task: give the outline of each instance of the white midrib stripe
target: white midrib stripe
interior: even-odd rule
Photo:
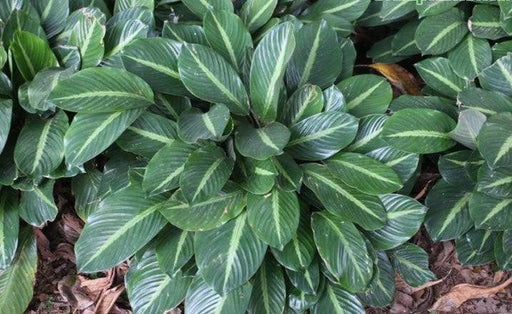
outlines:
[[[385,15],[384,15],[380,17],[384,20],[393,13],[402,7],[410,3],[408,2],[410,1],[401,1],[399,4],[394,7]]]
[[[193,196],[192,200],[195,200],[210,178],[213,174],[214,172],[224,160],[222,159],[217,159],[207,170],[198,185],[196,191]]]
[[[172,77],[176,79],[180,79],[179,73],[161,64],[159,64],[149,61],[137,58],[133,56],[127,55],[125,55],[125,57],[133,60],[156,71],[167,75]]]
[[[186,231],[182,231],[179,238],[178,242],[175,256],[173,262],[173,267],[176,267],[178,260],[180,256],[181,251],[184,245],[185,241],[188,236],[188,232]]]
[[[356,1],[349,2],[345,4],[343,4],[325,11],[322,13],[335,13],[351,7],[353,5],[358,3],[360,1],[358,0],[354,0]]]
[[[338,125],[338,126],[323,130],[316,133],[311,134],[301,137],[298,138],[289,142],[287,146],[289,147],[300,144],[310,141],[329,135],[333,133],[337,130],[343,128],[347,126],[346,124],[341,124],[343,125]]]
[[[234,66],[238,69],[239,67],[238,61],[233,48],[230,41],[229,42],[229,37],[225,30],[221,25],[214,14],[211,15],[218,29],[225,47],[227,51]]]
[[[439,81],[457,93],[461,91],[461,88],[456,85],[452,82],[447,79],[443,76],[438,73],[432,71],[428,69],[420,67],[421,69],[431,75]]]
[[[254,22],[255,21],[265,12],[270,5],[274,4],[275,1],[273,0],[267,0],[267,2],[253,17],[249,20],[247,24],[247,28],[250,29]]]
[[[226,271],[223,283],[223,289],[225,292],[231,274],[235,256],[238,249],[243,230],[246,220],[245,214],[243,214],[235,220],[235,224],[229,243],[229,248],[227,254],[225,268]]]
[[[318,28],[317,32],[306,63],[303,71],[299,85],[300,86],[302,85],[309,80],[309,77],[315,61],[317,54],[319,46],[320,38],[321,24]]]
[[[264,144],[269,147],[276,151],[278,151],[281,149],[275,145],[270,138],[265,132],[264,130],[258,129],[257,132],[258,135]]]
[[[474,48],[474,44],[472,35],[469,35],[468,38],[468,46],[470,61],[476,74],[478,74],[478,67],[475,54]]]
[[[282,232],[280,223],[279,206],[279,193],[275,190],[273,194],[272,192],[272,215],[274,222],[275,225],[278,242],[281,243],[282,236],[281,233]]]
[[[512,203],[512,199],[504,199],[495,206],[491,211],[479,224],[481,226],[486,223],[486,222],[492,218],[507,206]]]
[[[512,149],[512,135],[506,139],[498,152],[498,153],[494,161],[494,165],[495,164]]]
[[[166,144],[168,144],[174,141],[172,138],[170,138],[151,132],[132,126],[131,126],[127,129],[137,134],[149,139],[160,142]]]
[[[180,166],[182,167],[179,167],[163,180],[152,192],[158,191],[172,180],[177,177],[180,173],[182,173],[184,169],[184,165]]]
[[[445,218],[443,223],[439,231],[439,234],[443,233],[448,227],[456,217],[456,215],[464,209],[466,205],[472,197],[472,193],[465,193],[462,198],[458,201],[456,203],[450,211],[447,217]]]
[[[35,157],[33,162],[32,167],[31,173],[34,173],[38,166],[41,159],[49,132],[51,124],[52,124],[52,120],[48,120],[45,124],[42,131],[37,144],[37,148],[35,153]]]
[[[460,25],[464,24],[460,21],[459,21],[452,23],[452,24],[445,28],[438,34],[433,38],[431,43],[430,44],[426,49],[427,51],[431,49],[442,39],[446,36],[453,30]]]
[[[397,183],[372,171],[366,169],[366,168],[356,165],[352,163],[340,160],[333,159],[331,162],[338,163],[340,163],[345,166],[354,170],[365,174],[370,177],[372,177],[378,180],[390,183],[394,185],[398,184]]]
[[[348,109],[352,109],[356,107],[362,103],[364,99],[365,99],[375,91],[380,85],[385,83],[385,80],[383,80],[377,84],[363,93],[358,96],[348,103],[347,106]]]

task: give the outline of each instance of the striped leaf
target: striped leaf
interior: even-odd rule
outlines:
[[[339,88],[335,85],[332,85],[332,86],[324,90],[323,94],[325,111],[338,111],[345,112],[347,111],[346,102],[343,94]]]
[[[106,23],[107,29],[111,29],[116,25],[124,22],[127,20],[139,20],[145,24],[149,26],[154,26],[153,9],[150,9],[150,6],[145,5],[141,6],[140,5],[136,6],[133,6],[116,13],[111,19],[110,17]]]
[[[116,144],[125,151],[150,158],[163,147],[168,144],[174,139],[177,138],[176,123],[159,115],[151,113],[146,111],[140,115],[138,119],[126,129],[126,131],[117,139]]]
[[[208,44],[204,30],[202,26],[190,24],[176,24],[165,20],[164,25],[162,32],[162,37],[172,39],[177,41],[181,43],[191,43],[195,44],[208,45]]]
[[[318,86],[323,89],[333,84],[340,73],[342,68],[342,51],[340,45],[338,44],[336,32],[329,26],[325,20],[315,21],[302,27],[295,33],[296,45],[294,52],[287,68],[286,77],[287,84],[289,88],[294,89],[308,83]]]
[[[429,208],[425,220],[425,225],[430,236],[435,241],[444,241],[458,238],[468,231],[473,226],[473,222],[470,216],[469,209],[469,202],[472,196],[472,192],[465,189],[461,189],[459,185],[452,185],[444,180],[439,180],[426,198],[426,204]]]
[[[366,56],[369,58],[371,58],[373,63],[397,63],[406,58],[402,56],[394,56],[393,54],[392,41],[395,36],[391,35],[373,44],[373,46],[367,51]]]
[[[159,266],[155,249],[151,248],[144,251],[144,253],[131,261],[129,270],[126,274],[125,279],[125,284],[129,301],[134,312],[139,313],[162,313],[179,305],[183,300],[190,284],[193,278],[186,277],[179,273],[172,278],[163,272]]]
[[[463,90],[459,93],[457,98],[461,103],[461,108],[464,109],[468,108],[476,110],[481,112],[488,116],[493,115],[500,112],[505,112],[510,111],[510,108],[512,108],[512,98],[508,96],[497,91],[490,91],[478,88],[468,88]]]
[[[272,156],[278,155],[282,153],[284,147],[287,145],[290,138],[290,131],[283,125],[277,122],[273,122],[264,127],[256,129],[251,126],[252,125],[244,124],[240,125],[235,136],[235,142],[237,150],[241,155],[259,160],[265,160]]]
[[[346,113],[334,111],[320,113],[307,118],[290,127],[291,137],[285,150],[296,159],[305,160],[323,160],[335,154],[352,142],[356,135],[358,126],[357,119],[351,115]]]
[[[83,221],[86,221],[88,216],[97,209],[98,201],[99,203],[98,195],[103,175],[99,170],[92,168],[90,169],[86,169],[85,173],[74,176],[71,180],[71,190],[75,198],[75,202],[74,207],[77,214]]]
[[[53,66],[58,66],[58,62],[49,45],[46,41],[29,32],[23,31],[19,31],[14,34],[14,38],[12,43],[10,46],[10,50],[17,67],[25,81],[31,81],[40,70]]]
[[[288,278],[294,287],[301,291],[314,295],[317,294],[319,286],[320,280],[320,275],[319,264],[318,259],[314,259],[308,267],[302,270],[298,271],[294,271],[288,270],[286,271]]]
[[[261,27],[266,24],[271,17],[277,5],[278,0],[247,0],[241,8],[240,15],[244,23],[249,31],[253,32]]]
[[[13,104],[12,100],[8,99],[0,100],[0,153],[2,152],[7,141],[10,129],[12,116],[12,108]]]
[[[178,59],[182,44],[170,39],[153,37],[155,38],[143,38],[135,40],[132,44],[123,49],[122,54],[123,63],[126,69],[143,79],[149,84],[154,91],[172,95],[185,96],[190,95],[181,81],[178,69]]]
[[[37,253],[36,240],[31,227],[25,227],[20,230],[20,235],[18,247],[15,257],[10,267],[0,274],[0,306],[2,313],[24,313],[30,302],[33,297],[33,286],[35,281],[37,266]]]
[[[178,133],[181,139],[189,143],[194,143],[201,139],[207,139],[220,140],[230,120],[229,108],[222,104],[215,104],[210,108],[208,112],[204,113],[200,109],[193,108],[181,114],[178,120]]]
[[[149,242],[165,225],[166,221],[158,211],[164,198],[160,197],[146,198],[141,187],[136,184],[109,196],[100,202],[98,209],[88,217],[87,223],[75,245],[75,253],[79,272],[96,272],[105,270],[115,266],[129,257]]]
[[[97,66],[102,59],[105,51],[105,46],[103,40],[106,30],[100,19],[87,11],[87,9],[82,9],[76,12],[79,16],[73,26],[68,32],[67,44],[71,46],[76,46],[79,50],[81,65],[80,64],[81,69]]]
[[[338,314],[364,314],[365,310],[363,306],[357,296],[345,290],[340,286],[334,283],[328,282],[325,286],[321,297],[317,304],[314,307],[312,311],[313,314],[333,313]]]
[[[486,166],[481,166],[478,172],[478,181],[476,187],[478,192],[481,192],[489,196],[496,198],[512,198],[512,173],[509,171],[502,171],[492,170]]]
[[[183,172],[184,166],[190,155],[197,147],[196,146],[184,143],[178,140],[171,140],[168,144],[161,148],[150,160],[146,168],[142,185],[145,192],[150,195],[156,195],[177,188],[179,185],[179,179],[182,172]]]
[[[400,18],[416,10],[416,4],[411,1],[400,1],[402,2],[394,1],[383,1],[382,6],[379,16],[383,21],[392,21]]]
[[[415,64],[415,67],[421,77],[429,87],[442,94],[452,98],[456,98],[457,94],[463,90],[466,85],[465,81],[455,73],[448,59],[440,57],[427,59]]]
[[[282,250],[284,246],[289,242],[296,233],[298,227],[300,210],[297,196],[295,192],[287,192],[276,188],[266,195],[257,195],[249,194],[247,201],[248,222],[254,232],[259,238],[270,246]]]
[[[205,46],[194,44],[187,44],[182,47],[182,51],[178,60],[178,66],[181,79],[189,91],[197,97],[203,100],[215,103],[222,103],[228,106],[232,113],[239,115],[247,115],[249,111],[248,97],[242,82],[234,68],[221,56],[212,49]]]
[[[295,91],[278,112],[278,120],[286,125],[292,125],[305,118],[321,112],[324,106],[324,97],[321,89],[317,86],[309,84],[306,84]]]
[[[18,168],[24,173],[36,177],[49,174],[60,165],[64,156],[64,136],[69,124],[67,115],[63,111],[59,111],[53,118],[45,120],[35,118],[26,123],[21,132],[16,143],[14,154],[14,159]]]
[[[18,206],[18,200],[16,194],[12,189],[4,188],[0,193],[0,269],[4,270],[8,268],[14,258],[18,244],[19,221],[18,214],[19,209]]]
[[[456,144],[450,137],[448,133],[455,128],[455,122],[450,117],[443,113],[435,110],[427,109],[405,109],[394,113],[386,122],[382,134],[382,138],[388,142],[393,147],[407,152],[418,153],[431,153],[444,151]]]
[[[471,217],[473,220],[476,228],[496,231],[500,231],[509,229],[512,222],[512,198],[499,199],[488,196],[482,193],[474,192],[469,204],[469,208]]]
[[[235,219],[212,231],[200,232],[196,233],[194,242],[195,250],[195,258],[202,277],[217,293],[224,295],[241,286],[246,282],[255,274],[263,260],[267,246],[253,233],[248,225],[245,212]]]
[[[204,16],[203,25],[206,37],[211,47],[231,63],[234,69],[238,70],[240,72],[247,50],[253,47],[251,35],[245,27],[241,19],[236,14],[226,11],[211,11]]]
[[[228,0],[183,0],[183,2],[187,8],[200,18],[204,18],[207,13],[214,10],[222,11],[223,10],[233,12],[233,4]]]
[[[479,81],[482,87],[487,90],[496,91],[500,92],[508,96],[512,96],[512,54],[507,54],[507,55],[497,60],[493,64],[482,71],[479,76]]]
[[[30,191],[23,191],[20,200],[19,213],[20,217],[27,223],[36,227],[41,227],[49,221],[53,221],[56,217],[58,213],[58,209],[55,203],[53,195],[54,181],[48,181],[34,188]]]
[[[467,150],[461,150],[441,156],[438,162],[438,169],[444,180],[452,185],[457,186],[459,189],[472,190],[476,181],[478,168],[486,163],[480,156],[478,152]]]
[[[64,151],[66,164],[78,166],[98,155],[111,145],[142,113],[142,109],[133,109],[131,110],[114,112],[110,113],[78,113],[74,118],[64,137]]]
[[[158,234],[156,238],[156,255],[160,269],[169,276],[174,277],[178,272],[192,257],[194,253],[193,240],[193,233],[179,229],[169,225]]]
[[[112,112],[130,109],[141,108],[147,107],[153,103],[153,93],[148,84],[135,75],[121,69],[103,67],[86,69],[78,72],[67,79],[58,82],[50,95],[48,101],[65,110],[83,113],[99,113]]]
[[[345,184],[330,172],[327,167],[315,164],[303,164],[302,167],[304,171],[304,184],[313,191],[315,195],[326,209],[333,214],[341,218],[355,223],[367,230],[375,230],[380,228],[384,225],[386,217],[384,208],[378,197],[363,193]]]
[[[454,119],[458,118],[458,111],[455,105],[455,101],[450,99],[437,96],[423,96],[403,95],[399,97],[394,99],[390,107],[390,111],[398,111],[403,109],[412,108],[418,108],[431,109],[446,113],[448,115]],[[466,91],[466,89],[459,94],[460,95]]]
[[[341,286],[350,291],[358,292],[364,290],[371,279],[373,270],[373,263],[369,255],[364,238],[353,224],[343,220],[327,212],[317,212],[312,215],[312,226],[315,242],[319,253],[329,272],[333,274],[339,282]]]
[[[509,167],[512,162],[512,135],[511,131],[512,127],[512,113],[503,113],[490,117],[481,129],[477,139],[477,145],[478,149],[491,168]]]
[[[416,9],[420,17],[433,16],[438,15],[449,10],[454,6],[462,0],[447,1],[441,0],[425,0],[427,1],[417,2]]]
[[[348,112],[357,117],[362,117],[371,114],[380,114],[385,113],[392,99],[392,90],[390,84],[382,77],[370,74],[364,74],[362,75],[357,75],[344,80],[337,85],[345,97],[347,104]]]
[[[133,7],[142,6],[152,10],[154,9],[154,4],[152,0],[117,0],[114,6],[114,14],[118,14],[123,11]]]
[[[346,184],[355,188],[362,192],[374,195],[384,194],[394,192],[400,189],[403,185],[400,178],[392,168],[370,157],[360,154],[346,152],[348,153],[340,153],[332,157],[327,161],[327,165],[331,172]]]
[[[471,149],[476,149],[476,140],[480,130],[487,118],[484,114],[476,110],[469,109],[464,111],[460,112],[459,117],[456,128],[450,132],[450,137],[456,141]]]
[[[253,287],[249,282],[236,289],[222,296],[214,291],[200,276],[196,276],[192,282],[186,295],[185,302],[187,305],[187,310],[192,313],[216,313],[221,314],[242,313],[246,312],[252,291]]]
[[[191,100],[186,97],[181,97],[162,94],[156,92],[155,97],[155,105],[149,108],[151,111],[162,114],[167,117],[175,121],[177,121],[180,115],[187,110],[191,108]]]
[[[377,252],[377,258],[374,265],[374,274],[371,282],[366,290],[358,295],[362,302],[365,306],[380,307],[389,306],[393,301],[395,293],[395,275],[391,264],[387,255],[384,251]]]
[[[410,179],[412,178],[415,172],[418,168],[420,158],[418,154],[404,152],[393,148],[389,146],[387,146],[368,152],[366,155],[375,159],[381,162],[390,167],[397,173],[400,178],[402,182],[406,183]]]
[[[275,166],[278,172],[277,183],[283,190],[290,191],[297,191],[301,188],[303,174],[302,170],[292,157],[289,154],[285,153],[283,155],[277,156],[272,159]]]
[[[374,149],[381,147],[386,146],[386,142],[379,137],[382,132],[382,127],[388,117],[387,115],[369,115],[360,119],[359,125],[359,129],[354,142],[345,150],[361,153],[366,153]]]
[[[277,175],[277,171],[272,159],[260,160],[249,158],[242,158],[237,164],[237,168],[240,174],[241,180],[240,184],[243,189],[253,194],[260,195],[269,193],[275,185],[275,179]]]
[[[234,164],[232,159],[227,158],[223,150],[215,145],[210,145],[197,150],[190,155],[181,174],[179,183],[184,195],[185,199],[191,203],[203,201],[217,194],[224,186],[231,174]]]
[[[487,40],[477,38],[470,34],[457,46],[457,47],[449,52],[448,58],[455,73],[466,80],[472,80],[485,68],[491,65],[492,61],[492,54],[490,45]]]
[[[258,313],[282,313],[284,309],[286,300],[286,286],[282,270],[279,264],[275,261],[271,255],[267,255],[255,276],[252,282],[253,288],[248,308],[248,313],[254,314]]]
[[[496,242],[501,242],[499,238],[498,233],[487,230],[478,230],[472,229],[456,241],[456,249],[457,257],[461,264],[474,266],[481,265],[488,263],[495,259],[493,247]]]
[[[47,101],[48,98],[52,90],[59,80],[66,79],[73,73],[69,71],[62,68],[57,68],[53,67],[51,68],[47,68],[37,73],[32,82],[28,86],[27,93],[29,105],[33,108],[39,112],[43,112],[48,110],[55,111],[55,105]]]
[[[104,63],[113,67],[122,67],[122,61],[121,57],[123,49],[139,38],[146,38],[149,30],[148,25],[139,20],[133,19],[122,21],[106,31],[104,40],[105,40],[105,57]]]
[[[372,244],[375,249],[382,250],[388,250],[396,247],[406,242],[417,233],[423,221],[427,208],[415,200],[407,196],[398,194],[388,194],[379,196],[386,212],[385,217],[386,221],[383,227],[373,231],[367,232],[365,234]]]
[[[319,295],[314,295],[308,294],[295,288],[293,288],[288,290],[288,305],[291,310],[299,311],[305,311],[313,307],[317,303],[319,299]]]
[[[468,26],[470,30],[475,37],[496,40],[501,38],[507,36],[507,33],[503,30],[502,25],[500,22],[500,9],[497,7],[489,5],[475,5],[473,8],[473,12],[472,16],[468,19]]]
[[[415,33],[420,21],[414,20],[401,27],[400,29],[394,36],[391,44],[392,50],[392,54],[396,56],[408,56],[417,54],[421,53],[416,43]]]
[[[250,75],[250,89],[252,105],[255,112],[259,119],[264,122],[270,122],[276,119],[280,90],[283,85],[283,79],[287,65],[292,55],[295,48],[294,28],[292,22],[286,22],[271,29],[263,38],[256,48],[252,60]]]
[[[246,205],[245,195],[241,190],[232,186],[226,186],[224,190],[216,196],[211,197],[207,200],[192,204],[188,204],[184,198],[180,190],[161,207],[160,211],[165,218],[172,224],[183,230],[190,231],[203,231],[215,229],[223,224],[230,219],[237,216]]]
[[[417,28],[415,38],[417,46],[423,54],[437,55],[445,53],[455,47],[464,37],[468,33],[468,29],[466,25],[464,14],[462,11],[456,8],[451,9],[438,15],[427,17],[421,21]]]
[[[496,263],[499,268],[505,270],[512,270],[512,259],[510,253],[510,249],[506,246],[510,246],[510,235],[508,230],[502,234],[498,234],[495,239],[494,245],[494,249],[493,251]]]
[[[68,16],[69,12],[69,3],[65,1],[66,2],[59,3],[58,1],[48,0],[44,0],[40,1],[30,1],[39,14],[41,19],[41,23],[46,33],[48,38],[54,37],[56,35],[64,28],[65,21]]]
[[[395,272],[408,284],[413,287],[418,287],[436,278],[434,274],[428,269],[428,255],[423,249],[411,243],[406,243],[390,252],[389,255]]]
[[[316,18],[320,17],[325,14],[333,14],[346,19],[350,21],[354,21],[364,13],[370,3],[370,0],[323,0],[314,3],[305,13],[308,17],[312,18]]]

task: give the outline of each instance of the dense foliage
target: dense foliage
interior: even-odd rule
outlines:
[[[135,313],[161,313],[184,302],[189,313],[364,313],[364,306],[386,307],[393,300],[395,273],[416,288],[435,278],[428,268],[427,252],[408,241],[424,223],[434,241],[457,239],[457,254],[463,264],[478,265],[495,260],[500,269],[512,269],[512,39],[512,2],[468,1],[272,0],[87,0],[0,0],[0,69],[0,260],[0,313],[22,313],[31,300],[38,255],[31,227],[41,227],[59,215],[53,195],[56,180],[70,178],[77,215],[87,223],[75,247],[78,272],[99,273],[132,258],[126,281],[127,295]],[[351,36],[357,27],[384,30],[388,37],[375,43],[366,56],[380,63],[395,63],[421,57],[414,67],[427,85],[420,95],[404,95],[393,99],[393,88],[386,78],[375,74],[353,74],[357,54]],[[419,174],[422,160],[438,160],[442,179],[435,184],[424,205],[408,196]]]

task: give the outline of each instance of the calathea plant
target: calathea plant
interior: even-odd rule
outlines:
[[[2,36],[0,88],[0,143],[1,149],[0,236],[0,309],[21,314],[30,301],[37,262],[35,240],[29,226],[41,227],[59,213],[52,196],[55,180],[70,178],[77,213],[86,223],[75,248],[78,272],[99,273],[131,258],[125,285],[132,308],[136,313],[161,313],[185,301],[186,312],[195,313],[268,313],[295,312],[333,313],[343,309],[351,313],[364,313],[364,306],[385,306],[393,300],[395,272],[416,287],[435,277],[428,269],[426,252],[407,241],[419,230],[427,208],[407,195],[419,171],[420,156],[408,149],[414,140],[401,131],[407,110],[386,116],[392,97],[391,85],[382,77],[370,74],[352,76],[355,51],[349,36],[354,21],[364,13],[371,1],[317,1],[311,5],[303,1],[190,1],[114,1],[16,1],[1,1]],[[424,124],[436,119],[443,132],[455,123],[438,112],[425,111]],[[426,143],[421,153],[445,150],[453,143],[444,137]]]

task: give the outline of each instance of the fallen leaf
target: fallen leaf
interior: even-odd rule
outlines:
[[[415,95],[421,95],[421,90],[417,80],[413,75],[400,65],[396,64],[375,63],[367,66],[377,71],[387,78],[393,86],[399,89],[402,93],[406,94]]]
[[[73,309],[80,310],[84,310],[92,306],[94,302],[85,292],[81,290],[79,285],[75,278],[71,276],[66,276],[58,282],[58,290],[62,297],[70,304]]]
[[[112,308],[115,304],[116,301],[120,295],[124,290],[124,286],[123,285],[119,285],[115,287],[107,290],[102,293],[96,305],[95,309],[94,314],[108,314]]]
[[[490,296],[500,291],[505,288],[512,283],[512,277],[506,280],[506,281],[499,285],[494,287],[489,287],[467,284],[460,284],[452,288],[449,293],[439,299],[432,307],[429,311],[434,311],[451,312],[458,308],[465,302],[468,300],[478,298],[485,298]]]

